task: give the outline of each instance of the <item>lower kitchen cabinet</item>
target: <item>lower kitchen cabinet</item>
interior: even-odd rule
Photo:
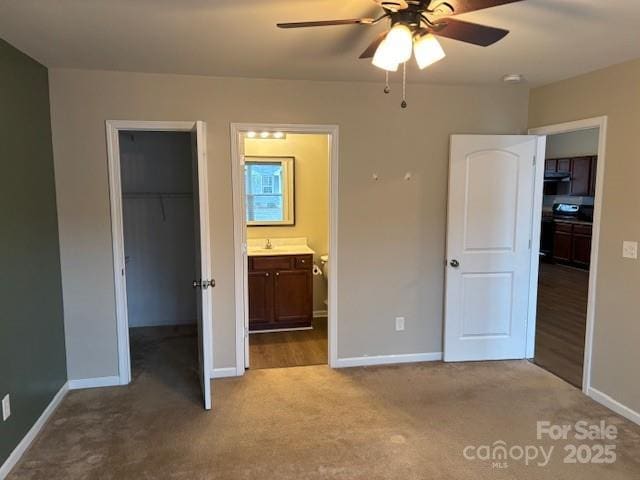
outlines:
[[[313,261],[312,255],[282,255],[278,256],[258,256],[249,258],[248,288],[249,298],[249,331],[310,327],[312,319],[313,297],[313,277],[312,273]]]
[[[592,226],[587,224],[582,224],[566,222],[556,222],[555,227],[553,251],[553,259],[557,262],[583,268],[588,268],[590,264],[591,250]]]

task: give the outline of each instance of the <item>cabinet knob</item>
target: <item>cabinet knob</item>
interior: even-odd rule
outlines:
[[[278,272],[277,271],[275,275],[278,276],[281,274]]]
[[[269,277],[269,273],[268,272],[264,274],[266,275],[264,276]]]

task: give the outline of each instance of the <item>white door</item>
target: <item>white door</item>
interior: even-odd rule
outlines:
[[[454,135],[451,139],[448,210],[444,361],[461,361],[515,359],[525,358],[530,270],[534,175],[537,138],[532,136]]]
[[[197,122],[192,132],[192,149],[193,155],[192,170],[194,179],[193,188],[195,229],[196,275],[194,282],[194,287],[196,291],[198,339],[198,373],[204,399],[204,409],[211,410],[211,392],[210,371],[212,367],[212,289],[215,284],[211,278],[208,202],[206,153],[206,125],[202,122]]]

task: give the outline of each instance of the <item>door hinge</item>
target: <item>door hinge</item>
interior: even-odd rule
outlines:
[[[533,157],[533,166],[535,166],[537,161],[537,158],[535,154]]]
[[[531,250],[532,246],[532,241],[533,240],[529,239],[528,246],[529,250]]]
[[[248,338],[248,330],[246,326],[243,326],[244,336],[246,338]]]

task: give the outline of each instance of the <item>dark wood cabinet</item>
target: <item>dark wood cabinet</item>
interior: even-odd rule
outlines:
[[[564,222],[556,222],[555,227],[553,253],[553,259],[557,262],[583,268],[588,268],[590,264],[591,250],[592,226],[588,224]]]
[[[279,256],[258,256],[249,258],[249,280],[248,284],[249,298],[249,331],[307,327],[311,326],[313,302],[313,278],[312,274],[313,260],[312,255],[281,255]]]
[[[569,158],[547,159],[545,162],[545,171],[552,173],[570,173],[569,189],[568,194],[572,196],[595,196],[595,184],[597,168],[597,156],[582,156]]]
[[[587,196],[591,195],[591,169],[592,157],[578,157],[571,159],[571,167],[570,174],[571,172],[570,185],[570,195],[575,196]]]
[[[249,324],[252,329],[260,325],[268,326],[273,322],[274,314],[274,284],[270,272],[252,272],[250,271],[248,275],[249,305]]]

